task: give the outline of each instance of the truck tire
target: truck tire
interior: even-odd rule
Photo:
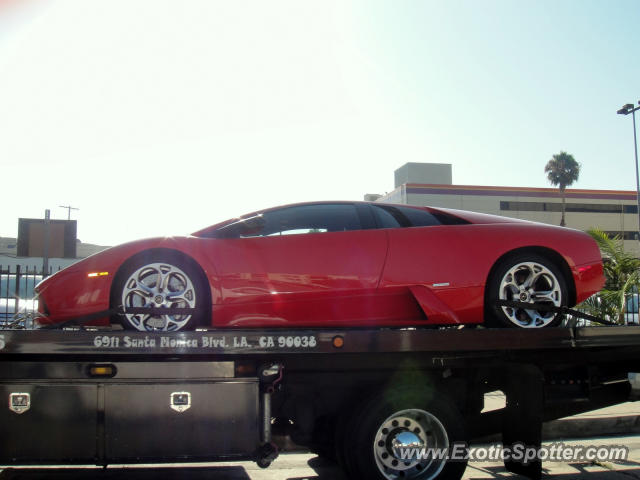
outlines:
[[[437,398],[416,392],[415,389],[394,390],[391,395],[386,394],[375,397],[362,408],[347,431],[342,445],[347,471],[350,477],[369,480],[394,480],[398,478],[422,480],[438,479],[457,480],[461,478],[466,468],[465,454],[467,450],[466,434],[461,416],[452,402],[442,395]],[[461,459],[455,460],[426,458],[402,460],[402,450],[406,453],[415,447],[414,454],[423,448],[434,449],[449,456],[454,450],[454,446]]]
[[[339,419],[335,434],[335,452],[336,461],[340,467],[344,470],[348,478],[358,478],[353,469],[351,460],[350,449],[354,442],[354,433],[356,425],[362,412],[358,407],[362,405],[353,405],[346,409]]]

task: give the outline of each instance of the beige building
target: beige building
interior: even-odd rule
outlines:
[[[407,163],[395,171],[395,190],[385,195],[366,195],[366,199],[389,203],[452,208],[499,215],[550,224],[559,225],[561,218],[561,197],[558,188],[541,188],[457,185],[452,185],[451,164],[440,164]],[[627,251],[640,255],[640,243],[638,239],[638,211],[636,191],[567,189],[565,193],[566,201],[565,223],[567,227],[583,230],[598,228],[612,235],[622,236]]]

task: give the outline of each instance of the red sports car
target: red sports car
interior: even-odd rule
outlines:
[[[113,247],[83,260],[51,276],[37,286],[42,324],[60,323],[77,317],[94,318],[93,323],[120,322],[125,328],[143,331],[174,331],[203,327],[230,328],[263,327],[390,327],[469,324],[533,328],[557,325],[560,316],[543,309],[543,305],[572,306],[598,291],[604,283],[601,255],[594,241],[584,232],[509,218],[448,209],[360,202],[320,202],[284,206],[253,213],[200,230],[189,236],[146,239]],[[496,307],[497,299],[530,303],[531,308]]]

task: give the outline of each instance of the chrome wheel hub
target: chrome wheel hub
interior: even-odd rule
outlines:
[[[499,300],[515,301],[532,304],[532,308],[501,307],[504,314],[511,323],[522,328],[542,328],[554,320],[556,314],[535,309],[535,305],[562,306],[562,291],[557,278],[546,266],[536,262],[523,262],[514,266],[507,271],[500,282],[499,295]]]
[[[186,273],[176,266],[166,263],[152,263],[139,268],[130,275],[124,285],[121,298],[125,310],[130,307],[141,308],[196,308],[196,295],[193,283]],[[128,321],[136,329],[142,331],[176,331],[185,326],[192,316],[171,314],[163,315],[135,314],[125,314]]]
[[[380,426],[375,436],[373,445],[375,461],[380,471],[387,479],[392,480],[403,478],[418,478],[426,480],[436,477],[444,467],[446,459],[424,455],[428,452],[442,452],[448,449],[449,443],[445,428],[437,418],[428,412],[417,409],[409,409],[397,412],[386,419]]]

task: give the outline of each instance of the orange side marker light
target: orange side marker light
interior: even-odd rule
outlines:
[[[94,278],[104,276],[108,276],[109,274],[109,272],[92,272],[87,275],[90,278]]]

